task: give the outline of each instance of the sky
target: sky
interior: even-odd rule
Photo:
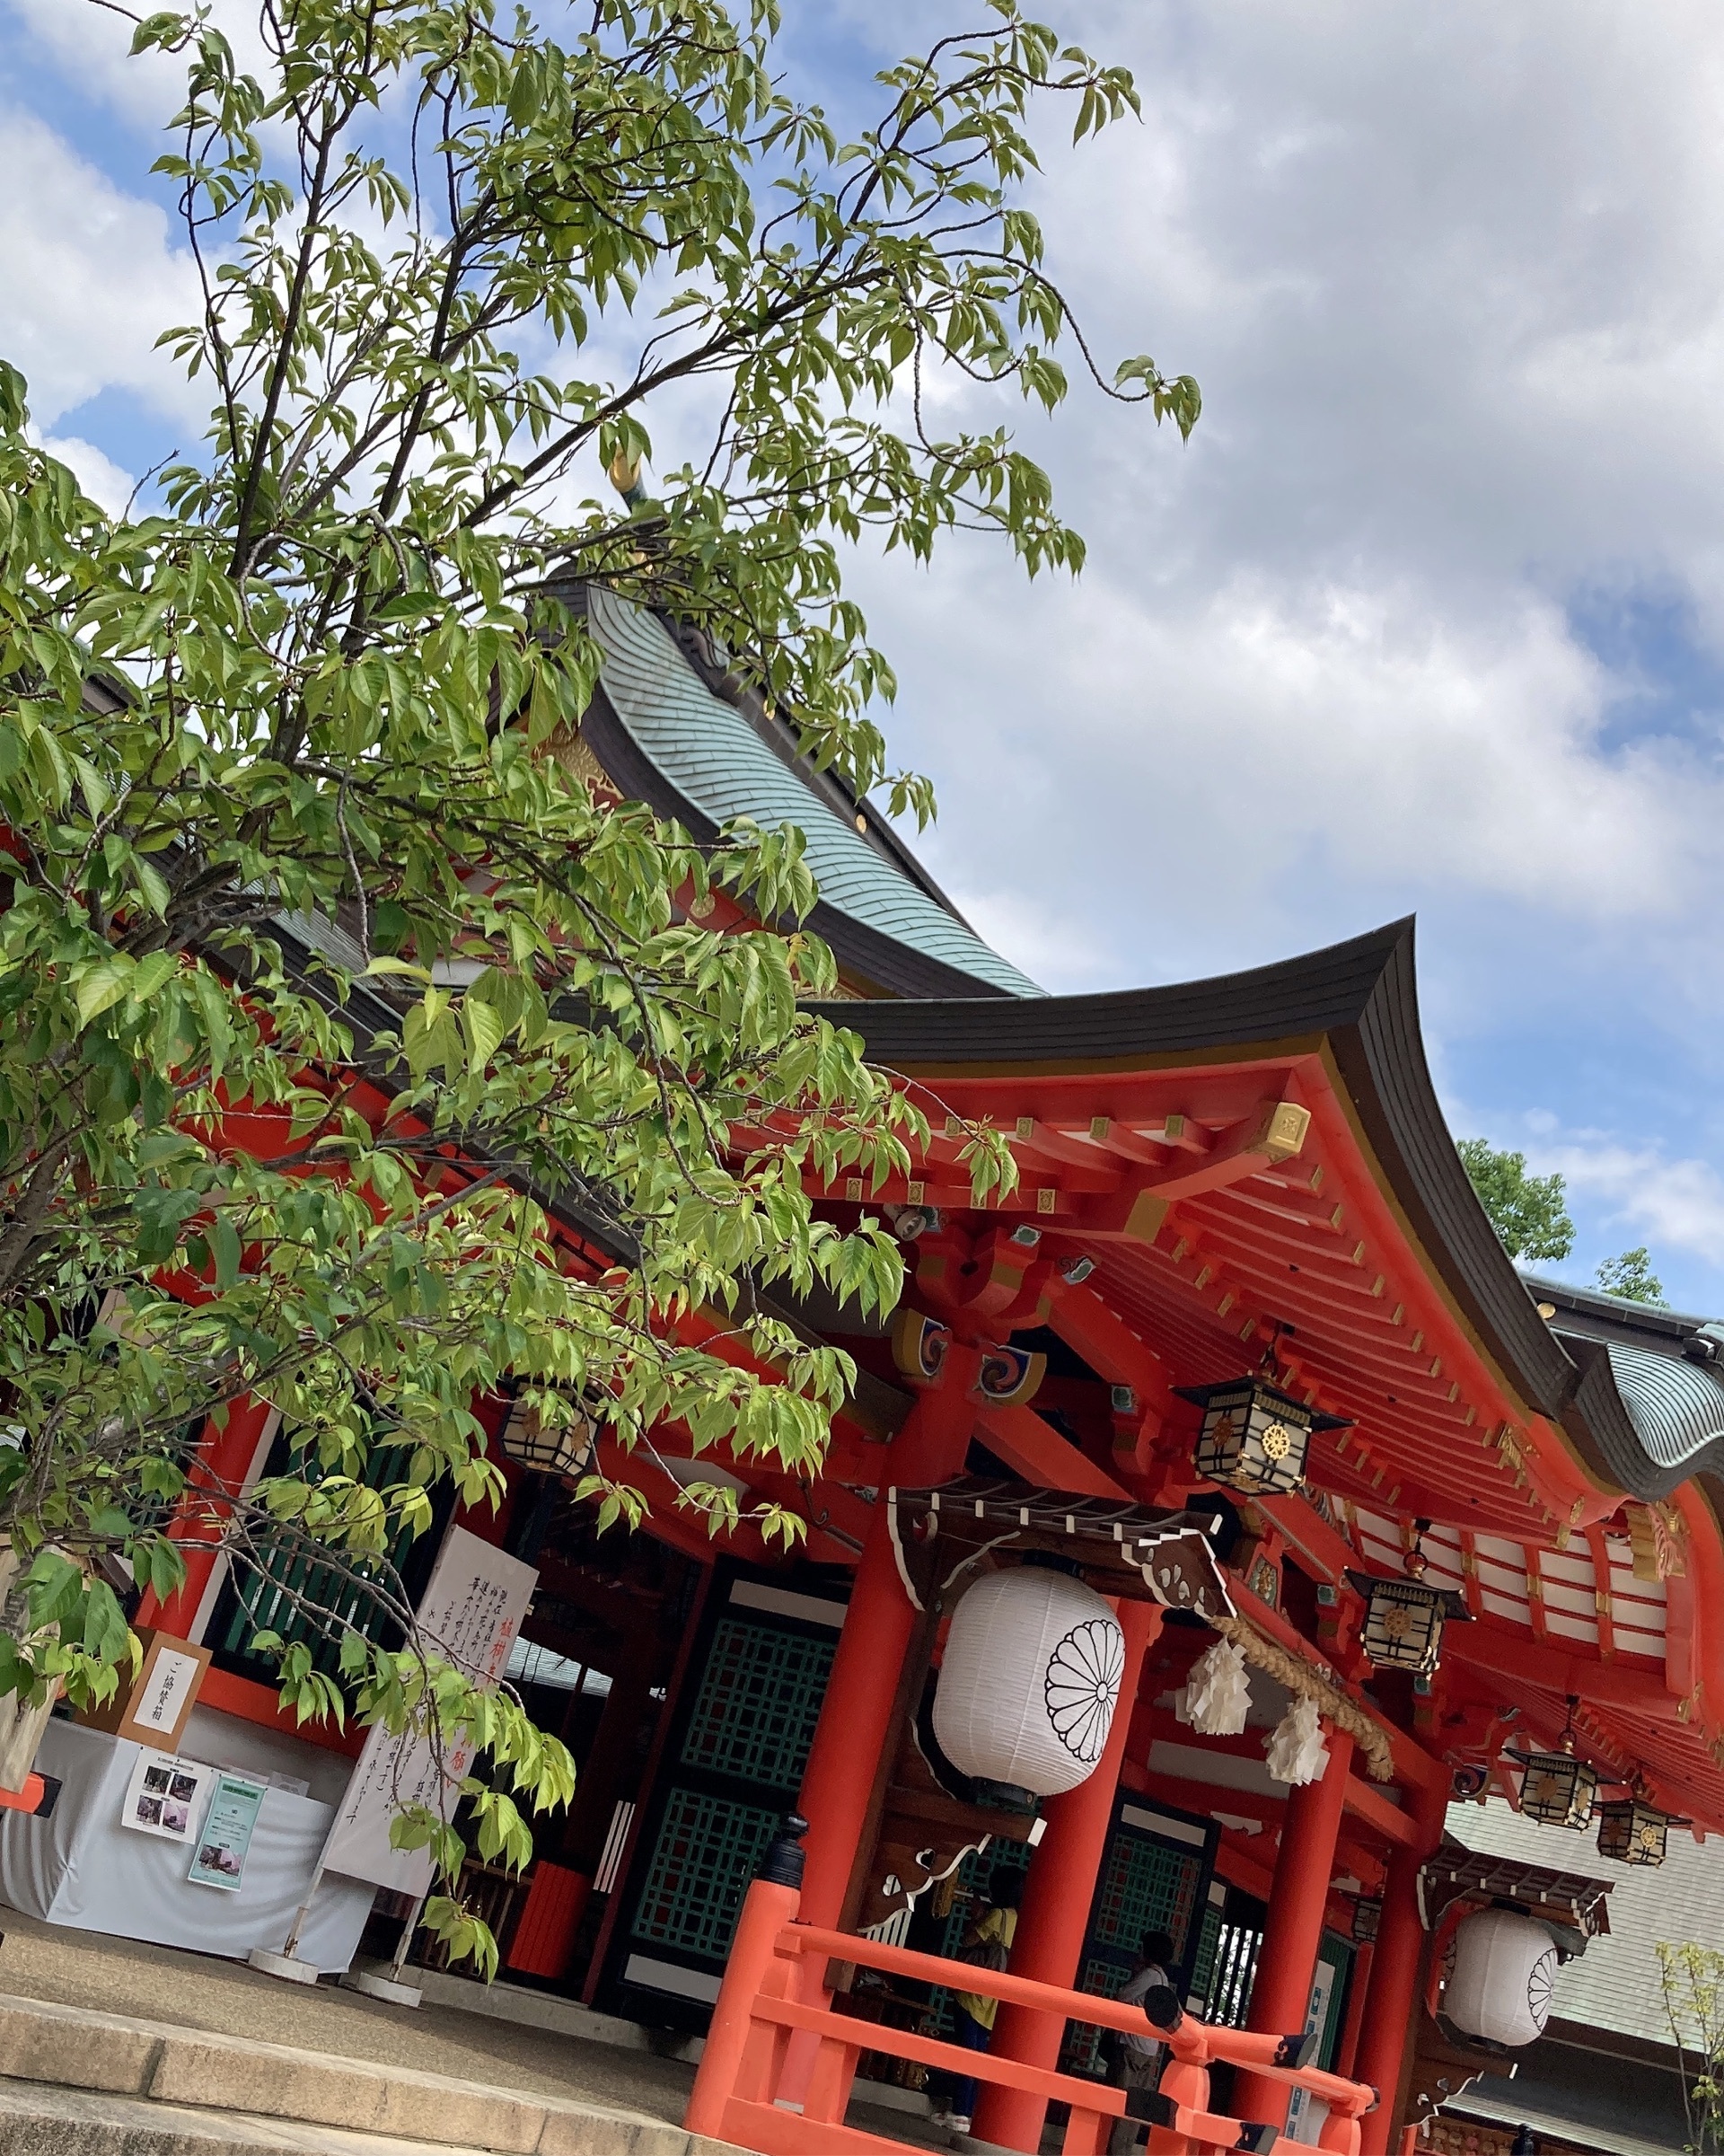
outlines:
[[[1052,424],[976,392],[948,392],[956,419],[1016,426],[1090,550],[1082,578],[1025,578],[1001,549],[959,538],[924,568],[858,557],[852,578],[901,681],[886,725],[895,755],[935,776],[941,820],[919,849],[981,932],[1051,990],[1126,987],[1268,963],[1416,912],[1425,1038],[1449,1122],[1564,1175],[1579,1236],[1566,1277],[1643,1242],[1676,1308],[1724,1312],[1724,15],[1693,0],[1629,11],[1595,0],[1453,1],[1438,10],[1302,0],[1039,0],[1036,13],[1137,77],[1144,116],[1072,150],[1069,114],[1049,111],[1032,203],[1047,228],[1050,267],[1097,351],[1197,375],[1205,412],[1191,442],[1079,385]],[[119,504],[150,463],[196,441],[205,401],[153,347],[158,330],[192,312],[164,184],[147,173],[176,85],[166,63],[127,61],[128,24],[84,0],[0,0],[0,352],[29,374],[36,421],[99,497]],[[796,84],[846,119],[869,111],[872,71],[972,16],[937,0],[786,0],[782,58]]]

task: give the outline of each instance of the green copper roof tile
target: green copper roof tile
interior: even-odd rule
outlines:
[[[1661,1468],[1678,1468],[1724,1435],[1724,1390],[1708,1370],[1676,1358],[1612,1342],[1606,1347],[1617,1389],[1649,1457]]]
[[[705,688],[660,623],[644,611],[594,587],[588,594],[589,622],[604,653],[601,676],[611,704],[641,751],[681,794],[718,824],[746,815],[766,829],[787,823],[802,829],[822,900],[866,927],[1007,994],[1026,997],[1041,995],[1039,988],[891,866],[854,829],[814,796],[762,741],[742,714]]]

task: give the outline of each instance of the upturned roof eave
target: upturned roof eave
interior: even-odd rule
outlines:
[[[1348,941],[1274,964],[1192,982],[1081,996],[828,1006],[826,1015],[860,1033],[873,1060],[922,1078],[1015,1075],[1033,1086],[1038,1078],[1263,1060],[1324,1051],[1366,1166],[1390,1201],[1421,1262],[1531,1415],[1560,1421],[1573,1396],[1580,1372],[1542,1321],[1526,1287],[1498,1240],[1465,1174],[1432,1087],[1420,1029],[1413,963],[1413,921],[1407,918]]]

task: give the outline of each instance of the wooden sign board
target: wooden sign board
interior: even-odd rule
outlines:
[[[104,1705],[80,1712],[75,1718],[80,1724],[168,1753],[178,1750],[211,1659],[210,1650],[147,1627],[137,1627],[136,1632],[144,1650],[142,1666],[135,1681],[124,1675],[115,1696]]]

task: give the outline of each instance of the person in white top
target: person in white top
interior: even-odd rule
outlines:
[[[1161,2070],[1165,2045],[1148,2033],[1147,2022],[1144,2034],[1117,2032],[1112,2044],[1109,2079],[1113,2085],[1128,2090],[1155,2090]],[[1135,1967],[1119,1995],[1121,2002],[1139,2006],[1151,1990],[1174,1986],[1177,1954],[1174,1940],[1165,1932],[1152,1931],[1143,1934]],[[1109,2143],[1109,2156],[1134,2156],[1144,2124],[1123,2116],[1115,2122]]]

